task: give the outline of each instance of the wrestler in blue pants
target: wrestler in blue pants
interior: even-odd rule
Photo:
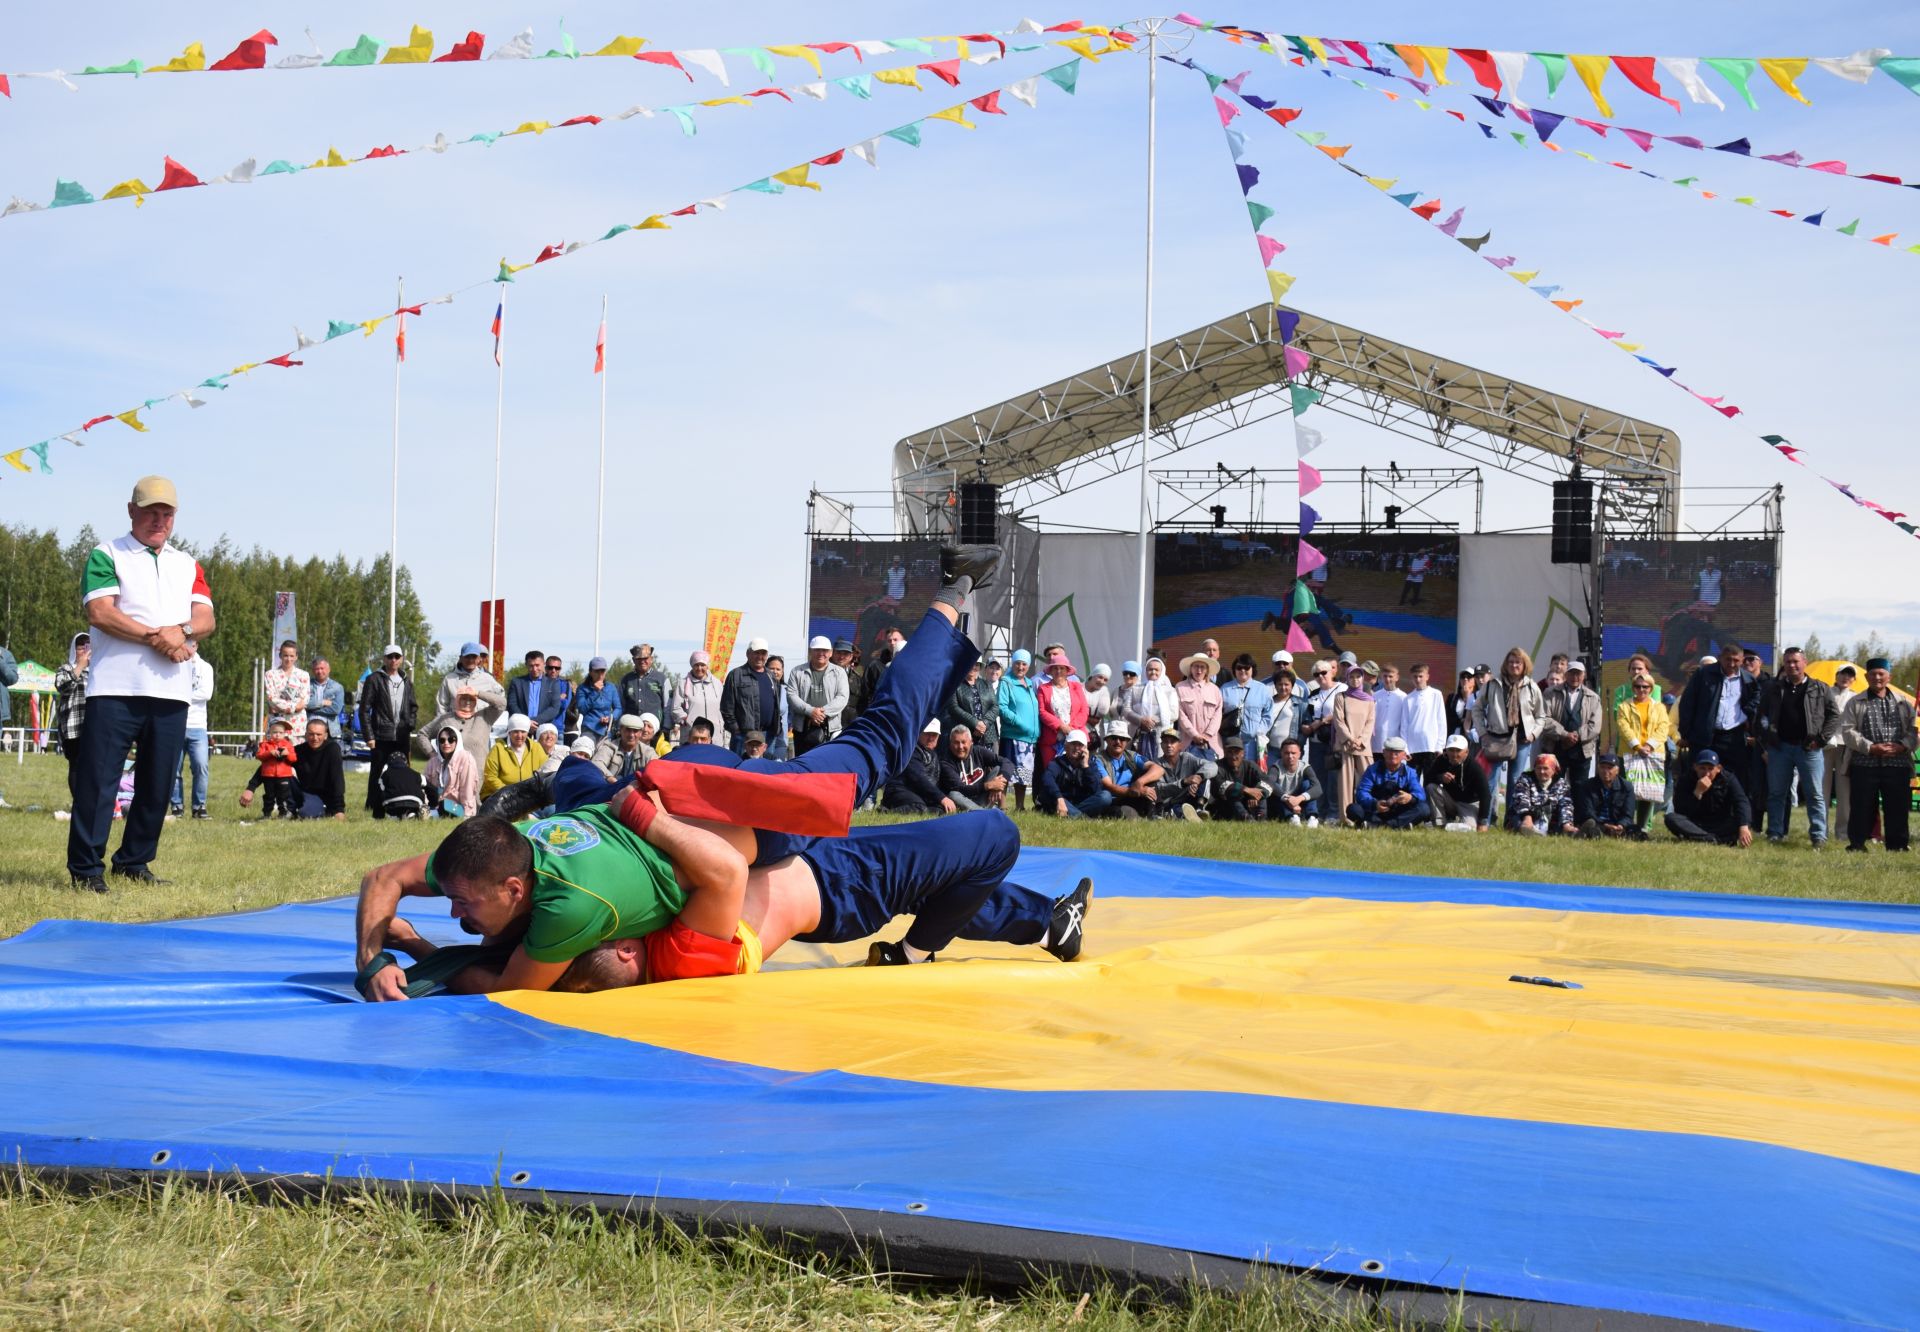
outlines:
[[[832,838],[790,837],[786,854],[798,855],[815,872],[822,912],[815,930],[795,936],[801,942],[839,943],[874,935],[900,914],[915,917],[904,943],[927,953],[939,952],[956,938],[1036,945],[1047,935],[1055,905],[1046,895],[1006,881],[1019,853],[1020,839],[1013,821],[1000,811],[976,811],[911,824],[855,827],[848,836]]]

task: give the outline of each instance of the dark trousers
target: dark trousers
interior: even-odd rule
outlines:
[[[84,878],[101,874],[117,788],[129,749],[135,750],[135,791],[126,811],[122,841],[113,858],[114,870],[129,871],[148,865],[155,856],[185,744],[187,702],[139,697],[103,695],[89,697],[81,735],[69,751],[69,782],[74,805],[69,830],[68,865],[71,875]]]
[[[1666,826],[1672,835],[1681,840],[1705,843],[1715,843],[1732,846],[1737,843],[1737,828],[1721,832],[1717,832],[1695,822],[1686,816],[1676,813],[1668,813],[1665,818]]]
[[[1739,782],[1748,799],[1754,820],[1752,827],[1756,834],[1763,831],[1767,801],[1767,789],[1764,779],[1756,781],[1754,769],[1757,747],[1749,748],[1745,729],[1726,731],[1715,730],[1712,746],[1720,756],[1725,771]]]
[[[385,817],[381,776],[386,771],[387,757],[393,753],[408,753],[411,742],[411,736],[389,740],[376,738],[373,742],[365,805],[376,819]]]
[[[1850,786],[1850,807],[1847,833],[1849,847],[1864,847],[1870,836],[1878,804],[1881,814],[1884,846],[1890,851],[1903,851],[1909,848],[1910,783],[1911,770],[1905,765],[1894,767],[1863,766],[1857,754],[1847,775]]]
[[[1432,820],[1432,806],[1426,802],[1417,800],[1409,804],[1383,815],[1374,805],[1355,802],[1349,805],[1346,812],[1348,819],[1363,825],[1375,825],[1398,829],[1404,829]]]

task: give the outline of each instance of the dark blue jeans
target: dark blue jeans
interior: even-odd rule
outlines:
[[[187,702],[127,696],[99,695],[89,697],[81,734],[69,752],[69,783],[74,805],[69,830],[68,867],[71,874],[82,878],[101,874],[119,780],[130,749],[135,750],[134,793],[126,812],[122,841],[112,860],[114,869],[130,871],[148,865],[155,856],[184,749]]]
[[[1405,828],[1430,821],[1432,817],[1432,809],[1429,803],[1417,800],[1384,816],[1371,804],[1352,803],[1348,806],[1347,817],[1356,822],[1369,825],[1376,824],[1396,829]]]

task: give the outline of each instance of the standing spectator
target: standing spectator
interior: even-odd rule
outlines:
[[[1767,834],[1772,842],[1784,842],[1791,825],[1790,791],[1797,776],[1802,792],[1818,793],[1824,790],[1824,755],[1827,744],[1840,734],[1840,714],[1829,688],[1807,676],[1805,653],[1798,647],[1789,647],[1781,656],[1779,673],[1763,691],[1758,717],[1758,727],[1766,762],[1769,806]],[[1809,803],[1808,815],[1811,844],[1817,849],[1825,845],[1827,833],[1827,809],[1818,794]]]
[[[1580,824],[1580,834],[1587,838],[1609,837],[1633,840],[1646,840],[1647,835],[1641,818],[1636,815],[1636,808],[1643,808],[1623,774],[1621,761],[1618,755],[1607,753],[1598,757],[1598,777],[1592,793],[1592,813]]]
[[[798,757],[839,735],[843,728],[842,716],[849,700],[847,675],[843,667],[835,663],[832,642],[823,636],[810,640],[808,661],[796,669],[787,685],[790,715],[793,720],[794,754]]]
[[[1030,675],[1031,654],[1024,648],[1012,652],[1009,671],[999,684],[996,698],[1001,728],[1001,753],[1003,768],[1014,790],[1016,812],[1025,809],[1027,791],[1035,780],[1035,749],[1039,736],[1039,707],[1037,691]]]
[[[1460,671],[1455,691],[1449,704],[1449,719],[1453,730],[1469,740],[1470,753],[1478,753],[1478,733],[1475,716],[1478,685],[1478,677],[1475,670],[1468,668]]]
[[[295,818],[299,811],[295,773],[295,749],[291,737],[291,724],[283,717],[276,717],[268,724],[268,733],[256,746],[257,767],[238,799],[243,808],[251,805],[255,789],[265,785],[261,814],[263,818]]]
[[[1682,693],[1678,708],[1680,738],[1694,753],[1707,748],[1715,751],[1727,772],[1741,784],[1750,812],[1754,809],[1754,793],[1749,786],[1752,774],[1751,755],[1754,748],[1753,723],[1759,707],[1759,687],[1743,670],[1744,652],[1737,643],[1724,644],[1715,670],[1703,665],[1693,673]]]
[[[1696,580],[1696,602],[1709,608],[1716,607],[1721,603],[1723,595],[1723,574],[1719,567],[1715,556],[1708,554]]]
[[[1175,688],[1178,701],[1178,728],[1186,751],[1210,762],[1217,761],[1222,753],[1221,727],[1224,716],[1224,704],[1220,689],[1212,682],[1219,663],[1210,653],[1203,651],[1187,656],[1181,663],[1182,678]]]
[[[544,654],[537,649],[528,651],[524,658],[524,673],[512,676],[506,683],[506,707],[509,715],[525,715],[534,726],[538,726],[537,716],[545,685]]]
[[[147,476],[135,484],[127,510],[131,531],[92,550],[83,575],[83,604],[92,631],[102,637],[86,674],[84,721],[69,762],[73,802],[68,841],[68,870],[74,887],[105,893],[104,857],[120,775],[130,749],[135,751],[134,792],[112,868],[116,875],[141,884],[160,883],[150,868],[164,825],[172,782],[179,769],[191,689],[191,660],[197,641],[215,630],[214,608],[203,572],[192,557],[169,543],[178,504],[174,483],[163,477]]]
[[[658,719],[672,716],[672,682],[667,673],[656,664],[656,653],[652,644],[638,643],[630,648],[633,667],[619,682],[623,713],[635,715],[652,714]]]
[[[607,681],[608,661],[603,657],[597,656],[590,659],[586,678],[573,693],[572,714],[577,720],[576,728],[580,734],[592,736],[596,742],[608,736],[612,731],[614,719],[619,714],[620,696],[617,687]]]
[[[342,756],[333,732],[321,717],[310,714],[304,742],[295,752],[294,777],[300,803],[297,807],[297,816],[304,818],[326,817],[345,822],[345,783]]]
[[[84,724],[86,685],[91,655],[91,635],[84,631],[72,636],[66,661],[56,672],[54,681],[55,707],[53,728],[56,748],[67,756],[71,765]],[[71,786],[72,770],[70,765],[69,780]]]
[[[389,794],[382,787],[390,766],[390,755],[408,755],[417,717],[417,704],[412,683],[402,671],[403,655],[400,645],[389,643],[384,650],[382,669],[365,680],[358,695],[358,715],[361,734],[372,746],[366,806],[375,819],[386,818],[385,802]]]
[[[888,630],[884,644],[874,654],[874,659],[863,668],[864,688],[861,701],[863,708],[876,695],[881,679],[895,657],[904,647],[907,641],[903,632],[898,627]]]
[[[1877,804],[1880,808],[1884,846],[1888,852],[1906,852],[1909,847],[1910,786],[1913,777],[1916,742],[1914,706],[1891,693],[1889,660],[1878,656],[1865,662],[1867,689],[1850,701],[1844,721],[1844,740],[1849,751],[1850,813],[1847,850],[1863,853],[1874,822]]]
[[[1199,822],[1211,818],[1206,809],[1210,783],[1218,769],[1215,761],[1189,752],[1178,728],[1170,728],[1161,735],[1161,766],[1164,774],[1156,789],[1157,811],[1164,817],[1179,817],[1191,822]]]
[[[1681,840],[1744,847],[1752,843],[1752,813],[1744,788],[1723,768],[1719,754],[1711,747],[1696,749],[1692,755],[1692,779],[1676,781],[1672,809],[1665,818],[1670,833]]]
[[[1061,741],[1059,754],[1047,765],[1040,779],[1038,805],[1042,812],[1065,818],[1096,818],[1106,816],[1114,798],[1103,788],[1092,764],[1087,733],[1076,727],[1065,731]]]
[[[859,716],[866,703],[865,682],[865,673],[860,661],[860,654],[851,642],[844,638],[834,639],[833,663],[839,666],[846,673],[848,682],[848,704],[841,717],[843,731]]]
[[[11,719],[10,689],[18,682],[19,675],[16,660],[7,646],[0,646],[0,727],[4,727]]]
[[[304,734],[307,707],[311,692],[309,674],[297,666],[298,648],[294,640],[289,639],[280,643],[278,651],[279,666],[266,670],[264,678],[264,690],[269,720],[285,719],[296,734]]]
[[[1221,734],[1223,745],[1237,738],[1245,755],[1258,756],[1273,722],[1271,688],[1253,677],[1257,665],[1251,654],[1241,653],[1232,662],[1231,680],[1217,688],[1222,701]]]
[[[1408,750],[1404,738],[1396,736],[1385,740],[1381,757],[1366,769],[1356,786],[1354,800],[1346,807],[1346,817],[1355,827],[1382,826],[1404,831],[1430,820],[1433,814],[1421,778],[1408,761]]]
[[[1592,767],[1602,725],[1601,704],[1598,694],[1586,685],[1585,663],[1574,660],[1565,667],[1561,684],[1545,691],[1543,702],[1546,712],[1539,743],[1541,748],[1554,754],[1568,783],[1575,810],[1575,822],[1581,825],[1592,817],[1591,800]]]
[[[461,818],[471,816],[477,807],[479,796],[479,769],[454,726],[450,724],[440,727],[433,737],[433,754],[424,773],[429,802],[443,816]],[[469,694],[456,697],[456,707],[460,706],[460,697],[475,697]]]
[[[1429,667],[1424,663],[1416,663],[1409,670],[1409,687],[1404,694],[1401,735],[1407,741],[1411,763],[1424,779],[1438,759],[1448,731],[1447,699],[1430,681]]]
[[[1477,692],[1475,722],[1480,734],[1481,755],[1489,764],[1489,785],[1496,801],[1512,798],[1513,787],[1531,766],[1536,741],[1546,717],[1542,689],[1531,677],[1532,657],[1517,645],[1504,656],[1498,679],[1488,680]]]
[[[929,720],[923,728],[920,743],[904,767],[886,782],[881,805],[889,812],[919,814],[955,813],[959,806],[943,792],[940,785],[941,763],[940,749],[943,731],[939,720]]]
[[[749,641],[744,662],[729,673],[723,684],[721,706],[721,726],[733,736],[732,750],[737,754],[741,751],[740,739],[748,730],[758,730],[771,737],[778,725],[780,688],[767,668],[770,653],[767,639],[756,637]]]
[[[702,721],[708,722],[712,742],[726,747],[728,738],[724,729],[722,705],[722,684],[711,675],[709,655],[703,650],[697,650],[690,655],[688,674],[682,678],[676,691],[674,719],[680,730],[680,743],[694,743],[693,724]]]
[[[791,755],[791,721],[784,658],[777,654],[771,654],[767,661],[767,671],[774,683],[777,717],[768,752],[776,760],[787,760]]]
[[[1298,825],[1304,820],[1308,826],[1318,826],[1319,804],[1323,789],[1313,769],[1305,763],[1302,742],[1295,736],[1281,741],[1275,750],[1276,760],[1268,769],[1267,780],[1272,789],[1269,814],[1272,819]]]
[[[1260,768],[1246,757],[1246,744],[1240,735],[1236,734],[1224,738],[1225,753],[1211,785],[1209,811],[1217,821],[1263,821],[1267,814],[1267,802],[1272,790]],[[1256,687],[1265,693],[1265,687],[1256,683]]]
[[[1492,815],[1492,798],[1485,771],[1470,755],[1470,743],[1465,735],[1455,734],[1448,737],[1444,749],[1429,769],[1424,784],[1436,824],[1460,831],[1486,830]]]
[[[1506,824],[1510,831],[1542,835],[1571,835],[1577,831],[1570,786],[1560,771],[1559,761],[1550,753],[1540,752],[1535,755],[1531,767],[1511,789]]]
[[[1168,679],[1164,660],[1157,656],[1151,656],[1147,659],[1138,699],[1130,702],[1127,719],[1136,727],[1136,750],[1146,759],[1157,761],[1161,758],[1159,747],[1161,738],[1168,729],[1177,727],[1179,715],[1179,700],[1174,682]]]
[[[1641,806],[1636,813],[1636,826],[1645,826],[1654,803],[1663,803],[1668,774],[1668,752],[1671,746],[1671,713],[1658,697],[1652,676],[1642,673],[1629,682],[1630,697],[1615,708],[1614,729],[1623,752],[1623,776],[1634,789]]]
[[[1428,554],[1423,551],[1414,554],[1407,566],[1398,605],[1420,605],[1424,581],[1431,564],[1431,560]]]
[[[1124,819],[1151,818],[1157,810],[1157,786],[1165,775],[1162,766],[1130,750],[1131,726],[1123,720],[1115,719],[1108,722],[1104,730],[1102,751],[1093,756],[1093,767],[1102,790],[1113,798],[1108,810],[1112,815]]]
[[[462,645],[454,670],[443,678],[435,699],[437,713],[443,714],[452,712],[457,694],[464,690],[475,694],[480,713],[489,726],[507,712],[506,692],[482,663],[487,652],[479,642],[469,641]]]
[[[1298,690],[1291,668],[1283,665],[1268,683],[1272,691],[1271,707],[1272,717],[1266,736],[1266,752],[1269,772],[1273,769],[1281,745],[1289,739],[1299,741],[1304,755],[1306,740],[1306,727],[1311,711],[1307,698]]]
[[[1326,788],[1334,768],[1332,740],[1332,709],[1335,700],[1344,689],[1344,683],[1335,680],[1335,662],[1325,659],[1314,662],[1308,697],[1309,712],[1303,727],[1307,742],[1307,761],[1321,778],[1322,787]]]
[[[997,758],[1000,752],[1001,728],[998,707],[998,690],[1003,674],[1003,665],[997,658],[991,657],[984,662],[982,684],[983,690],[982,703],[988,728],[977,743],[985,744]]]
[[[948,729],[946,748],[940,756],[939,786],[946,797],[962,810],[1001,808],[1007,783],[1001,772],[997,755],[983,744],[976,743],[976,733],[970,725],[956,724]]]
[[[976,660],[969,668],[964,678],[947,700],[942,719],[950,733],[955,727],[969,730],[975,748],[988,743],[989,720],[998,711],[994,688],[982,680],[980,663]]]
[[[340,724],[346,709],[346,697],[343,685],[332,677],[330,662],[324,658],[317,658],[312,663],[307,710],[308,720],[317,716],[326,724],[330,738],[337,740],[340,734]]]
[[[538,726],[543,721],[551,722],[562,734],[563,739],[568,728],[571,706],[572,684],[565,676],[564,663],[559,656],[549,656],[546,660],[546,676],[539,694],[538,709],[527,714]]]
[[[1284,673],[1292,683],[1292,689],[1295,696],[1304,700],[1307,693],[1304,683],[1300,681],[1294,666],[1294,655],[1289,651],[1282,649],[1274,652],[1271,658],[1273,668],[1266,680],[1278,696],[1280,676]]]
[[[1563,652],[1555,652],[1551,657],[1548,672],[1537,682],[1542,692],[1561,683],[1570,658],[1568,654]]]
[[[191,680],[184,746],[192,777],[192,818],[205,819],[209,817],[207,806],[209,767],[207,707],[214,691],[214,674],[211,666],[196,650],[189,660]],[[171,813],[177,817],[184,812],[183,789],[177,766],[173,778]]]
[[[1842,723],[1841,730],[1829,744],[1825,756],[1825,778],[1822,790],[1817,798],[1833,806],[1833,828],[1844,831],[1850,824],[1851,792],[1849,775],[1850,767],[1850,752],[1845,741],[1845,712],[1855,694],[1856,670],[1852,665],[1843,665],[1836,672],[1832,694]]]
[[[482,773],[481,798],[486,798],[504,787],[534,777],[546,760],[546,751],[530,739],[531,720],[523,714],[510,715],[506,736],[491,745],[487,753]]]
[[[1399,671],[1397,665],[1389,663],[1380,671],[1378,685],[1369,684],[1375,700],[1375,725],[1373,742],[1377,759],[1385,752],[1385,740],[1394,737],[1405,738],[1406,696],[1399,688]]]
[[[1055,646],[1046,658],[1047,679],[1037,688],[1039,731],[1039,741],[1036,753],[1036,770],[1047,771],[1058,754],[1062,736],[1069,731],[1081,731],[1084,741],[1089,715],[1089,705],[1083,686],[1073,678],[1074,668],[1064,649]]]
[[[1357,664],[1349,668],[1347,688],[1333,698],[1331,708],[1330,761],[1333,771],[1328,784],[1333,810],[1344,813],[1356,801],[1359,784],[1372,762],[1372,747],[1376,716],[1373,697],[1367,686],[1367,671]]]
[[[1606,696],[1604,710],[1608,727],[1617,728],[1620,706],[1633,698],[1633,684],[1639,676],[1644,675],[1651,679],[1654,673],[1652,658],[1644,652],[1635,652],[1627,660],[1624,679]],[[1628,745],[1614,728],[1610,733],[1612,745],[1624,754]]]
[[[1094,664],[1083,686],[1088,702],[1089,735],[1097,735],[1114,711],[1113,691],[1110,686],[1111,667],[1104,663]]]

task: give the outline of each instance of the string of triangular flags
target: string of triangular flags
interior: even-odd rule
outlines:
[[[1323,435],[1301,419],[1322,395],[1305,383],[1312,362],[1305,350],[1292,344],[1301,316],[1281,305],[1297,279],[1274,265],[1288,247],[1265,229],[1278,210],[1252,197],[1263,176],[1260,167],[1249,158],[1245,134],[1232,124],[1241,113],[1238,103],[1217,95],[1222,86],[1239,95],[1244,73],[1229,80],[1204,71],[1242,193],[1274,310],[1275,325],[1281,336],[1284,375],[1287,381],[1295,436],[1299,512],[1295,583],[1291,594],[1287,636],[1288,651],[1312,653],[1312,645],[1298,621],[1319,612],[1307,576],[1326,565],[1326,556],[1307,540],[1320,516],[1306,498],[1322,486],[1322,473],[1305,458],[1324,442]]]
[[[259,179],[393,159],[471,145],[490,146],[502,139],[544,135],[550,130],[592,126],[639,117],[673,116],[685,136],[697,134],[694,112],[699,109],[782,103],[793,106],[798,98],[827,100],[830,87],[861,100],[871,100],[876,85],[925,92],[928,86],[919,80],[922,73],[950,88],[961,84],[964,66],[989,64],[1002,58],[998,50],[986,50],[965,61],[959,58],[882,69],[788,87],[772,87],[657,108],[637,104],[617,113],[577,115],[557,121],[526,121],[514,129],[478,132],[456,140],[440,133],[430,142],[411,149],[385,144],[358,156],[343,155],[334,146],[312,163],[276,158],[263,168],[251,157],[218,177],[204,178],[168,155],[159,185],[149,187],[142,177],[125,180],[96,196],[74,180],[58,179],[51,202],[42,206],[15,196],[0,212],[0,218],[126,198],[139,207],[152,194],[206,186],[249,184]],[[1110,44],[1093,54],[1095,59],[1113,49]]]
[[[12,79],[49,80],[77,92],[73,79],[91,76],[294,70],[498,61],[621,57],[672,68],[692,82],[696,68],[731,87],[725,56],[747,59],[762,78],[776,78],[775,57],[803,61],[812,67],[816,78],[824,77],[821,57],[851,52],[855,59],[900,52],[934,54],[937,45],[952,44],[956,58],[969,59],[975,46],[994,46],[999,53],[1037,49],[1041,43],[1024,40],[1056,33],[1074,34],[1059,42],[1082,57],[1093,55],[1091,40],[1095,35],[1125,45],[1133,40],[1130,34],[1076,20],[1045,25],[1025,18],[1011,29],[965,34],[719,48],[647,49],[647,38],[617,35],[596,49],[584,52],[560,22],[559,46],[537,55],[531,26],[487,52],[485,34],[473,30],[438,56],[433,31],[413,24],[407,42],[387,45],[364,33],[355,44],[328,55],[308,29],[306,35],[313,51],[289,55],[268,64],[268,48],[280,45],[277,35],[264,28],[237,43],[228,54],[209,63],[203,43],[188,42],[179,56],[147,64],[133,58],[111,65],[88,65],[74,74],[62,69],[0,74],[0,96],[12,97]]]
[[[1562,298],[1559,285],[1537,284],[1540,269],[1519,269],[1516,257],[1480,254],[1481,258],[1630,356],[1661,378],[1729,420],[1744,413],[1740,407],[1727,403],[1725,396],[1708,396],[1677,379],[1677,369],[1644,355],[1641,343],[1626,341],[1627,332],[1599,326],[1578,312],[1584,300]],[[1851,485],[1826,477],[1800,456],[1805,451],[1780,434],[1761,434],[1760,439],[1783,458],[1810,471],[1857,506],[1871,510],[1911,536],[1920,538],[1920,525],[1906,521],[1907,513],[1889,508],[1856,492]],[[1491,231],[1476,237],[1460,237],[1465,209],[1457,207],[1443,220],[1436,220],[1444,205],[1438,197],[1421,202],[1421,192],[1411,191],[1388,196],[1451,239],[1479,254],[1491,240]],[[1301,109],[1281,107],[1236,83],[1233,94],[1245,104],[1280,123],[1292,125],[1304,113]],[[1380,187],[1377,180],[1339,156],[1326,155],[1323,147],[1319,154],[1348,172]],[[1220,77],[1194,62],[1191,66],[1206,76],[1210,84]]]
[[[546,244],[534,258],[517,264],[503,258],[494,276],[369,318],[325,321],[325,332],[314,337],[295,325],[295,345],[289,351],[241,364],[226,372],[210,375],[194,385],[149,398],[132,408],[97,414],[72,429],[0,455],[0,462],[18,472],[51,472],[50,445],[57,441],[83,447],[90,430],[116,421],[142,434],[151,428],[140,414],[176,400],[196,409],[210,401],[208,390],[225,391],[230,381],[263,367],[295,368],[306,364],[299,356],[314,347],[357,333],[369,338],[387,319],[399,319],[397,351],[404,360],[405,315],[422,316],[427,306],[453,303],[456,297],[496,283],[514,281],[518,272],[564,258],[629,233],[671,229],[675,219],[724,210],[735,195],[786,193],[789,187],[820,192],[823,185],[812,179],[813,169],[839,166],[850,156],[877,167],[880,144],[885,140],[917,148],[923,144],[922,126],[941,123],[972,131],[990,116],[1008,116],[1007,100],[1037,109],[1042,89],[1049,86],[1071,96],[1076,91],[1083,58],[1076,58],[876,135],[810,159],[722,193],[631,223],[618,223],[594,239]],[[968,119],[970,110],[981,120]]]
[[[1867,84],[1877,70],[1914,93],[1920,93],[1920,57],[1896,56],[1887,48],[1870,48],[1841,57],[1760,57],[1637,56],[1507,51],[1271,33],[1242,25],[1215,23],[1181,12],[1176,20],[1279,54],[1282,44],[1303,58],[1325,63],[1358,57],[1363,65],[1379,66],[1388,52],[1404,64],[1413,78],[1449,85],[1448,64],[1456,56],[1475,82],[1495,96],[1517,97],[1525,75],[1537,64],[1547,81],[1547,98],[1553,98],[1570,70],[1585,87],[1603,117],[1614,115],[1603,86],[1608,73],[1617,71],[1632,87],[1681,113],[1681,102],[1668,95],[1659,78],[1664,72],[1693,104],[1726,107],[1701,74],[1701,65],[1717,74],[1750,109],[1759,108],[1751,87],[1758,72],[1794,101],[1812,105],[1797,84],[1811,66],[1853,84]]]
[[[1485,120],[1472,120],[1463,112],[1418,99],[1407,99],[1389,90],[1377,89],[1356,78],[1328,69],[1320,70],[1327,78],[1380,94],[1397,105],[1410,105],[1422,111],[1442,110],[1443,116],[1480,129],[1483,141],[1510,142],[1524,150],[1537,140],[1547,150],[1673,185],[1700,199],[1742,205],[1768,216],[1809,225],[1828,234],[1842,236],[1893,249],[1899,233],[1874,234],[1878,228],[1869,228],[1863,236],[1860,216],[1843,224],[1827,225],[1828,207],[1807,214],[1763,205],[1756,197],[1700,188],[1700,177],[1670,178],[1627,161],[1609,160],[1549,140],[1565,117],[1483,97],[1478,99],[1498,117],[1511,109],[1516,118],[1532,127],[1533,133],[1509,129],[1502,133]],[[1609,125],[1576,118],[1578,123],[1604,135]],[[1920,243],[1901,248],[1903,253],[1920,254]]]

